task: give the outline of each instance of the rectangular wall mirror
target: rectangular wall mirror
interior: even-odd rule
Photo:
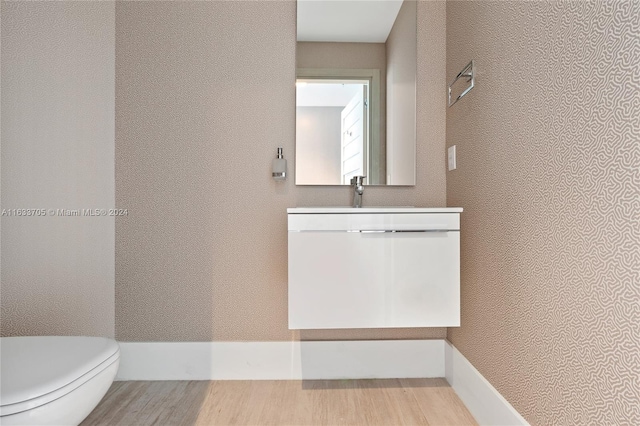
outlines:
[[[297,0],[296,142],[295,181],[297,185],[348,185],[352,176],[364,175],[366,185],[415,185],[416,165],[416,51],[417,31],[416,2],[412,0]]]

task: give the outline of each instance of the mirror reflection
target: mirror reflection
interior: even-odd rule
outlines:
[[[365,185],[415,185],[415,129],[416,51],[416,1],[380,0],[370,1],[298,0],[298,29],[296,97],[296,185],[348,185],[352,176],[366,175]]]

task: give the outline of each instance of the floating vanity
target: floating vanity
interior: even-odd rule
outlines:
[[[288,208],[288,255],[289,329],[370,328],[425,327],[460,326],[460,214],[463,208],[341,208]]]

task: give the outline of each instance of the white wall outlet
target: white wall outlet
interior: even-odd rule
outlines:
[[[454,170],[457,168],[456,161],[456,145],[455,145],[448,147],[448,169],[449,171]]]

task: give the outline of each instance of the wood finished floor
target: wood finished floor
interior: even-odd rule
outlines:
[[[386,379],[382,380],[243,381],[189,381],[115,382],[97,407],[81,425],[260,425],[477,425],[475,421],[458,397],[444,379]]]

